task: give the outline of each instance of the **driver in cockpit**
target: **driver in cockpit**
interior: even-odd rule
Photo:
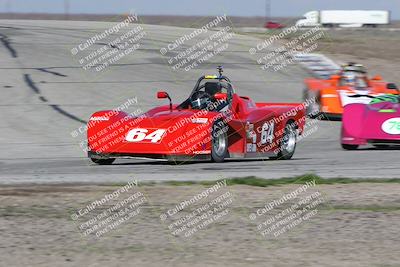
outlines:
[[[214,94],[221,93],[222,89],[220,82],[206,82],[205,84],[204,91],[199,91],[194,94],[191,98],[191,107],[194,109],[205,109],[211,111],[216,110],[220,110],[222,104],[226,103],[226,101],[224,101],[220,102],[220,101],[214,98]]]
[[[342,68],[341,79],[341,85],[344,86],[348,86],[358,90],[364,90],[368,88],[368,80],[367,73],[365,69],[362,65],[353,63],[349,63],[348,65],[344,65]]]
[[[368,87],[367,76],[363,73],[358,72],[354,71],[345,71],[342,75],[342,84],[343,86],[347,86],[360,90],[367,89]]]

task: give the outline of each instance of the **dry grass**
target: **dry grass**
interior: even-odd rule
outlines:
[[[143,186],[136,189],[145,195],[148,200],[141,213],[111,232],[97,239],[85,238],[79,235],[77,227],[70,218],[71,213],[115,190],[116,186],[54,186],[54,191],[48,186],[34,185],[27,187],[9,187],[0,190],[0,228],[2,235],[0,242],[2,266],[166,266],[331,266],[398,266],[400,240],[398,232],[400,219],[398,198],[399,184],[389,184],[364,183],[352,184],[318,185],[308,190],[305,196],[317,191],[323,195],[325,202],[318,207],[318,214],[278,237],[263,238],[257,229],[257,224],[265,220],[261,218],[256,223],[249,220],[249,215],[273,200],[280,198],[285,194],[297,189],[301,185],[285,185],[266,187],[258,187],[242,185],[231,186],[226,188],[234,197],[233,203],[229,208],[230,212],[227,217],[206,227],[189,238],[173,236],[165,223],[160,221],[160,214],[204,190],[207,186],[197,185],[174,186],[162,185]],[[293,199],[286,204],[289,206],[298,201]],[[191,213],[193,207],[188,207]]]

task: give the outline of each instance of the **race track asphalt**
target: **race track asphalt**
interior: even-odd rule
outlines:
[[[71,49],[96,34],[116,24],[108,22],[46,21],[0,20],[0,184],[23,183],[90,183],[121,182],[137,179],[142,181],[181,180],[201,180],[245,176],[255,176],[267,178],[277,178],[312,173],[325,177],[388,178],[399,176],[399,150],[377,150],[368,148],[357,151],[343,151],[339,144],[340,122],[314,121],[311,133],[299,143],[293,160],[287,161],[257,160],[229,161],[222,164],[208,163],[195,163],[174,166],[159,161],[140,159],[120,159],[110,166],[98,166],[91,163],[80,147],[80,141],[85,140],[85,133],[73,138],[70,133],[81,127],[94,111],[118,107],[130,98],[137,98],[138,103],[129,107],[128,111],[145,110],[161,103],[154,97],[158,90],[168,91],[176,103],[182,100],[190,93],[199,75],[214,74],[216,65],[224,65],[226,75],[230,77],[240,94],[249,96],[260,102],[298,102],[302,101],[303,79],[308,75],[300,66],[293,64],[280,71],[263,71],[256,62],[257,56],[249,54],[248,50],[262,40],[238,34],[228,42],[229,48],[192,71],[172,70],[165,57],[160,54],[160,49],[185,34],[191,33],[195,29],[149,25],[142,25],[146,35],[141,41],[140,48],[101,72],[83,70],[78,61],[71,53]],[[205,34],[188,41],[186,45],[193,44],[204,39]]]

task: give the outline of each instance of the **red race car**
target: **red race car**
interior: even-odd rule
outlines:
[[[280,23],[273,21],[267,21],[264,26],[265,28],[270,29],[281,29],[286,27],[286,26]]]
[[[219,75],[209,75],[200,77],[188,98],[177,106],[173,104],[167,92],[158,92],[157,97],[161,99],[169,99],[169,105],[156,107],[139,116],[132,116],[122,111],[110,110],[100,111],[93,114],[88,123],[88,157],[97,164],[111,164],[117,157],[140,157],[162,159],[178,162],[197,160],[212,160],[216,162],[222,162],[227,158],[259,158],[290,159],[295,151],[297,138],[303,131],[305,120],[305,111],[302,103],[256,103],[248,97],[238,95],[235,91],[229,78],[222,75],[222,68],[218,67]]]

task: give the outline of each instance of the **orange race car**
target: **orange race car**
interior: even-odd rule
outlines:
[[[321,117],[332,120],[341,120],[344,106],[351,103],[359,103],[368,104],[371,100],[372,97],[390,94],[398,94],[395,84],[384,82],[380,76],[376,76],[371,79],[368,78],[366,70],[361,64],[350,63],[341,67],[343,68],[336,74],[327,79],[309,78],[305,79],[306,88],[304,91],[304,101],[308,102],[307,111],[307,115],[312,118],[320,117],[321,113],[325,116]]]

